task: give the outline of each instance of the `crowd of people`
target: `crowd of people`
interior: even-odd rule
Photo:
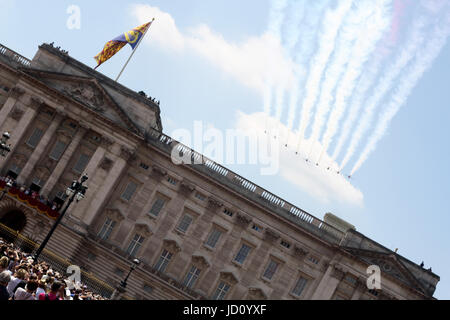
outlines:
[[[62,274],[53,270],[50,265],[45,262],[40,262],[34,261],[33,256],[23,252],[12,244],[0,237],[0,301],[7,300],[107,300],[100,295],[94,293],[81,283],[69,279]]]
[[[9,185],[10,187],[19,189],[21,193],[22,192],[26,195],[30,196],[30,197],[39,201],[47,206],[53,210],[58,211],[61,209],[62,204],[61,202],[59,203],[51,200],[28,187],[27,189],[25,186],[20,186],[16,181],[16,180],[9,176],[2,176],[1,178],[0,176],[0,181],[2,181]]]

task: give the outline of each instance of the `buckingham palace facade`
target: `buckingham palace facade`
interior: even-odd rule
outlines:
[[[163,133],[159,102],[142,92],[134,92],[69,56],[67,52],[48,44],[42,44],[31,61],[0,44],[0,131],[10,133],[11,150],[0,162],[1,176],[13,176],[19,185],[32,188],[41,195],[58,203],[65,203],[65,188],[84,173],[89,176],[86,198],[70,207],[47,246],[52,252],[115,288],[126,275],[133,257],[142,261],[128,280],[126,296],[131,299],[229,299],[233,300],[336,299],[356,300],[365,299],[432,299],[439,279],[437,275],[360,233],[351,225],[330,214],[321,220],[237,174],[184,146]],[[54,222],[51,216],[8,193],[0,200],[0,222],[40,244]],[[202,161],[195,165],[176,165],[170,159],[174,148]],[[381,288],[371,289],[367,286],[368,268],[375,265],[381,270]]]

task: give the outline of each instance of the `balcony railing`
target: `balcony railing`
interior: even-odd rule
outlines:
[[[310,231],[319,231],[322,236],[324,232],[332,238],[327,238],[334,243],[339,243],[345,234],[339,230],[290,203],[282,199],[270,192],[208,158],[185,145],[158,131],[152,128],[147,135],[149,137],[148,142],[171,155],[175,147],[175,152],[179,152],[183,159],[191,159],[194,165],[192,167],[203,172],[208,171],[211,173],[221,175],[221,181],[224,177],[230,183],[237,187],[241,188],[243,194],[250,198],[258,200],[267,206],[273,211],[273,209],[281,209],[282,212],[292,217],[303,226],[307,226]]]
[[[0,191],[7,194],[11,197],[33,209],[34,209],[41,214],[45,215],[51,219],[56,220],[59,216],[59,212],[50,208],[47,204],[43,203],[38,199],[32,196],[27,194],[16,187],[12,187],[6,190],[6,181],[0,181]]]
[[[20,64],[23,66],[28,67],[31,65],[31,60],[28,59],[21,55],[6,47],[1,44],[0,45],[0,55],[2,55],[8,57],[10,60]]]

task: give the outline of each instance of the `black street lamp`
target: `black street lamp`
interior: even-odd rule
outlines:
[[[0,156],[5,157],[8,155],[11,150],[11,145],[7,145],[7,141],[10,139],[10,136],[9,132],[4,132],[1,139],[0,140]]]
[[[131,266],[130,265],[130,270],[127,276],[126,277],[120,284],[113,293],[111,297],[111,300],[114,300],[118,298],[119,294],[123,294],[126,291],[127,281],[132,272],[137,268],[140,263],[141,262],[137,259],[133,259]]]
[[[85,173],[81,178],[81,182],[75,180],[70,187],[67,188],[66,193],[70,198],[69,201],[63,211],[59,216],[52,228],[49,232],[44,240],[36,252],[34,256],[34,261],[37,262],[39,257],[52,235],[64,216],[72,202],[76,199],[77,203],[84,198],[85,193],[88,188],[87,186],[83,186],[83,183],[88,180],[88,177]]]

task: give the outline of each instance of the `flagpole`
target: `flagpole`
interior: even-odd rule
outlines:
[[[117,82],[121,76],[123,72],[127,66],[134,54],[138,48],[140,44],[144,38],[146,34],[150,28],[151,25],[150,25],[145,32],[133,51],[122,69],[115,81]],[[156,19],[154,18],[153,17],[152,22]]]

